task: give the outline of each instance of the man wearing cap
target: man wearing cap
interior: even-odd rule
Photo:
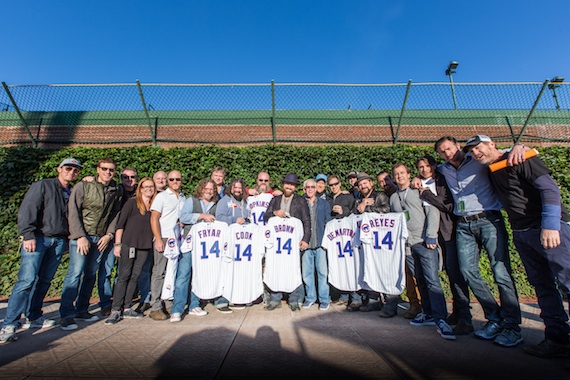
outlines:
[[[541,310],[541,317],[545,324],[545,339],[538,344],[525,346],[524,350],[529,354],[546,358],[570,355],[570,346],[568,318],[555,282],[556,277],[565,287],[570,288],[570,215],[561,200],[560,189],[550,176],[551,172],[538,157],[533,157],[519,165],[489,172],[490,179],[509,217],[513,233],[513,240],[527,271],[529,281],[535,288]],[[482,135],[471,137],[464,147],[476,161],[486,166],[507,158],[507,154],[499,151],[489,137]]]
[[[299,184],[297,175],[290,173],[283,178],[283,194],[275,197],[271,200],[264,215],[264,219],[266,224],[272,216],[278,216],[282,218],[293,217],[301,220],[303,227],[303,237],[299,244],[299,248],[302,252],[307,249],[311,240],[311,223],[310,212],[306,200],[295,193],[296,188]],[[292,310],[295,311],[301,310],[299,305],[303,302],[304,293],[303,284],[289,294],[289,304]],[[270,291],[270,303],[264,308],[271,311],[281,306],[282,293]]]
[[[356,183],[358,172],[354,171],[352,171],[347,175],[347,179],[349,183],[351,188],[350,187],[349,193],[356,199],[360,198],[360,193],[356,184]]]
[[[316,197],[321,198],[328,201],[332,208],[332,198],[328,192],[327,194],[326,188],[328,179],[326,175],[324,174],[318,174],[315,179],[316,183]]]
[[[105,281],[99,281],[98,290],[100,299],[99,305],[103,310],[111,304],[112,291],[110,280],[111,273],[106,271],[105,263],[109,254],[112,254],[114,233],[121,205],[122,189],[113,179],[116,169],[115,161],[109,157],[98,160],[96,179],[91,182],[81,181],[73,187],[70,197],[68,208],[68,217],[70,237],[69,252],[70,261],[68,270],[64,279],[60,309],[60,313],[62,320],[60,327],[64,330],[78,329],[75,319],[91,322],[98,320],[97,316],[88,312],[89,302],[98,271],[100,279],[105,277]]]
[[[31,185],[23,200],[18,213],[18,231],[22,240],[20,269],[18,275],[18,280],[14,286],[8,302],[6,313],[0,334],[0,343],[17,340],[15,332],[22,313],[27,317],[23,328],[36,328],[49,327],[55,325],[55,321],[43,317],[42,304],[61,260],[63,253],[67,250],[69,230],[67,217],[68,211],[67,205],[71,192],[71,184],[77,177],[82,167],[79,161],[73,158],[67,158],[62,161],[57,169],[58,174],[57,178],[43,179]]]
[[[502,206],[490,181],[487,168],[475,160],[470,154],[466,154],[461,149],[456,139],[450,136],[444,136],[435,143],[435,150],[446,162],[439,166],[438,170],[445,178],[454,200],[454,212],[458,217],[456,232],[457,252],[461,272],[483,309],[488,322],[474,334],[478,339],[491,340],[502,347],[512,347],[522,343],[523,339],[520,332],[521,314],[517,293],[512,276],[508,248],[508,237],[501,211]],[[479,244],[484,247],[489,259],[495,282],[499,290],[501,305],[498,304],[487,285],[481,276],[479,268]],[[524,154],[524,147],[514,147],[510,155]]]

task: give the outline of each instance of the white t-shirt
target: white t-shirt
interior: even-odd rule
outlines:
[[[186,199],[184,195],[181,192],[178,196],[168,188],[166,190],[161,192],[156,195],[150,208],[151,211],[156,211],[161,214],[160,219],[161,235],[163,238],[167,238],[178,221],[180,213]]]

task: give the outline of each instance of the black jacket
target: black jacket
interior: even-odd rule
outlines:
[[[304,235],[302,240],[308,244],[310,242],[311,234],[311,224],[310,213],[306,199],[296,194],[294,194],[292,199],[289,213],[291,217],[299,218],[303,224]],[[272,217],[275,216],[273,211],[281,209],[281,202],[283,195],[280,195],[275,197],[271,200],[264,216],[265,223]]]
[[[64,195],[64,190],[58,178],[50,178],[41,180],[32,184],[24,198],[18,212],[18,233],[26,240],[31,240],[36,238],[36,236],[59,237],[67,237],[69,234],[67,201]]]

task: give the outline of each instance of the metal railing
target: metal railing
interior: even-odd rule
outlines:
[[[265,84],[143,84],[138,81],[130,84],[86,84],[8,85],[4,82],[0,95],[0,145],[83,145],[168,144],[173,145],[196,144],[325,143],[431,143],[441,136],[450,134],[462,141],[476,133],[488,134],[498,141],[555,144],[570,142],[570,84],[558,82],[490,83],[422,83],[384,84],[282,84],[273,82]]]

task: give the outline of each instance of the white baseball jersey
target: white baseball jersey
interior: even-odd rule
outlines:
[[[264,215],[269,204],[274,195],[267,193],[263,193],[255,196],[249,196],[247,199],[247,209],[250,216],[251,222],[257,224],[255,225],[265,226]]]
[[[303,238],[304,232],[301,220],[294,218],[282,218],[275,216],[270,218],[265,227],[266,248],[264,282],[273,292],[291,292],[302,284],[300,251],[299,244]]]
[[[232,259],[228,256],[228,226],[225,222],[215,221],[210,223],[202,222],[193,225],[183,242],[183,251],[192,251],[192,290],[197,297],[203,299],[212,299],[222,295],[225,274],[223,263]]]
[[[355,245],[358,231],[357,219],[352,217],[346,217],[341,219],[333,219],[326,224],[325,230],[322,242],[322,246],[327,252],[329,273],[328,278],[329,283],[339,290],[346,291],[356,291],[361,289],[362,279],[361,261],[359,250]]]
[[[263,292],[262,269],[262,260],[265,253],[264,238],[264,230],[259,226],[253,223],[246,224],[230,224],[229,231],[228,249],[233,261],[227,265],[231,267],[225,280],[223,292],[223,296],[232,303],[239,304],[246,304],[255,301]]]
[[[362,224],[360,230],[360,240],[362,244],[364,259],[364,283],[371,289],[378,292],[395,295],[401,294],[405,287],[405,245],[408,234],[404,213],[389,213],[385,214],[373,213],[364,213],[362,217]]]
[[[168,300],[173,299],[174,289],[180,251],[180,247],[182,240],[182,229],[176,224],[174,228],[168,236],[165,245],[163,255],[168,259],[166,269],[165,276],[161,293],[160,298],[164,300]]]

